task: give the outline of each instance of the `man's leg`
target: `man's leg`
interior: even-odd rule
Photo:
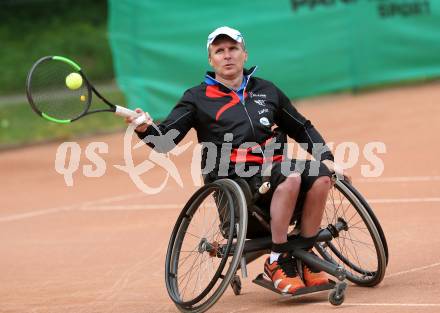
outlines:
[[[293,173],[289,176],[281,183],[277,186],[273,194],[270,207],[271,221],[272,245],[272,251],[270,257],[266,260],[264,268],[266,275],[273,281],[275,288],[285,293],[295,293],[298,289],[306,287],[297,272],[296,265],[287,249],[287,234],[289,225],[293,214],[300,189],[301,181],[300,174]]]
[[[307,247],[307,251],[313,249],[314,238],[317,234],[320,226],[327,199],[328,193],[331,187],[331,179],[327,176],[322,176],[317,178],[307,193],[303,208],[301,223],[301,236],[305,238],[310,238],[311,243],[310,247]],[[328,278],[325,273],[307,266],[303,266],[304,280],[307,286],[314,286],[326,284],[328,283]]]
[[[317,178],[307,193],[303,208],[301,220],[301,235],[308,238],[316,236],[320,226],[327,199],[328,193],[330,189],[331,185],[331,181],[330,177],[326,176],[322,176]]]
[[[273,194],[270,207],[272,242],[276,244],[279,244],[287,242],[287,234],[289,225],[293,214],[300,189],[301,181],[300,173],[293,173],[286,178],[280,185],[278,185]]]

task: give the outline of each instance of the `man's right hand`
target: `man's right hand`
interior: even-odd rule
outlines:
[[[153,120],[149,114],[148,112],[144,112],[142,109],[138,108],[134,111],[139,114],[137,117],[127,117],[125,118],[125,122],[128,124],[132,124],[136,119],[143,115],[145,115],[146,119],[145,123],[141,124],[142,125],[137,126],[135,130],[140,133],[141,133],[145,132],[148,128],[149,126],[153,124]]]

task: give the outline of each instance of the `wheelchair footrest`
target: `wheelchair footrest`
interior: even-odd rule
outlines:
[[[313,293],[327,290],[334,289],[336,284],[334,281],[330,280],[328,284],[322,285],[321,286],[305,287],[298,290],[295,293],[291,294],[282,293],[282,292],[274,287],[273,282],[264,277],[264,273],[260,273],[252,282],[279,294],[291,296],[296,296]]]

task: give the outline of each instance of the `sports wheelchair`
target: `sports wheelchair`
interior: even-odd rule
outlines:
[[[240,270],[243,278],[247,277],[246,265],[271,251],[271,240],[269,224],[270,218],[265,212],[255,204],[259,194],[253,195],[247,182],[243,180],[221,179],[203,186],[190,198],[181,212],[173,229],[167,250],[165,276],[168,294],[179,310],[183,312],[204,312],[216,303],[229,285],[237,296],[241,291],[241,281],[236,271]],[[385,236],[377,218],[364,198],[349,182],[333,177],[334,184],[329,193],[320,230],[314,248],[322,258],[302,250],[303,243],[298,235],[300,220],[294,215],[288,239],[292,254],[296,260],[324,271],[336,278],[337,282],[330,279],[329,285],[301,288],[293,296],[326,290],[330,290],[329,302],[334,305],[340,305],[344,300],[344,293],[347,286],[346,279],[359,286],[374,287],[383,280],[388,262],[388,248]],[[280,293],[267,278],[260,274],[253,282],[272,291]]]

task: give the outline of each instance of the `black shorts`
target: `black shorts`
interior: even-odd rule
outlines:
[[[269,181],[271,185],[270,191],[260,197],[256,204],[262,209],[270,213],[270,205],[273,194],[276,188],[292,173],[296,172],[301,174],[301,183],[300,190],[295,209],[295,215],[300,213],[304,203],[307,193],[318,178],[324,176],[332,177],[332,172],[322,163],[317,161],[288,159],[282,162],[273,163],[270,173],[270,177],[262,176],[262,172],[252,177],[244,179],[249,183],[252,194],[255,194],[264,181]]]
[[[251,194],[255,194],[263,182],[268,181],[271,183],[271,187],[269,191],[258,199],[256,203],[257,206],[262,209],[266,216],[264,217],[269,223],[270,217],[270,206],[273,194],[275,190],[289,175],[289,173],[297,172],[301,174],[301,183],[300,190],[291,222],[292,225],[294,221],[300,221],[302,210],[306,197],[307,193],[318,178],[324,176],[332,177],[332,172],[321,162],[305,160],[293,160],[289,159],[280,163],[273,163],[269,177],[262,176],[261,172],[258,174],[248,178],[244,178],[247,182],[251,190]],[[247,239],[258,238],[264,236],[270,236],[270,231],[264,228],[256,218],[250,215],[248,215]]]
[[[263,176],[261,168],[256,175],[249,177],[239,177],[237,174],[229,175],[229,178],[236,180],[239,184],[244,183],[242,179],[246,181],[250,188],[250,197],[258,192],[258,188],[266,181],[271,182],[271,189],[257,200],[256,204],[265,214],[264,218],[269,222],[270,218],[270,206],[273,194],[276,188],[292,173],[296,172],[301,174],[301,183],[300,190],[292,219],[292,221],[299,221],[307,193],[318,178],[324,176],[332,177],[332,172],[321,162],[305,160],[295,160],[289,159],[282,162],[273,163],[270,172],[270,176]],[[258,220],[253,215],[248,215],[247,239],[258,238],[264,236],[270,236],[270,231],[264,228]],[[205,183],[209,182],[209,175],[205,179]]]

